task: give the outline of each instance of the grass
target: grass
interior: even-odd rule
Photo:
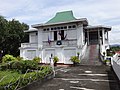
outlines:
[[[18,74],[20,73],[13,71],[11,71],[7,70],[9,71],[0,71],[0,86],[2,86],[6,84],[7,83],[13,82],[17,80],[21,75],[22,77],[22,74]]]
[[[0,71],[0,86],[5,86],[11,84],[9,83],[13,83],[16,82],[18,79],[23,81],[20,82],[22,86],[24,85],[28,85],[26,84],[30,81],[31,82],[40,78],[43,78],[44,77],[51,72],[52,72],[52,71],[51,67],[45,66],[40,68],[43,68],[37,72],[36,71],[25,73],[27,74],[21,74],[18,72],[14,70],[12,71],[13,70]],[[31,79],[28,78],[32,77],[31,78]],[[16,85],[15,86],[16,88]]]

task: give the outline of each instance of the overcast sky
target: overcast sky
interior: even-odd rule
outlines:
[[[72,10],[74,14],[75,17],[79,19],[80,18],[87,18],[89,23],[89,25],[105,25],[110,26],[112,27],[112,31],[109,33],[110,43],[119,43],[120,45],[120,0],[0,0],[0,15],[4,16],[5,18],[9,20],[14,19],[18,20],[21,22],[23,22],[29,25],[36,24],[44,23],[46,22],[53,17],[54,17],[56,12]]]

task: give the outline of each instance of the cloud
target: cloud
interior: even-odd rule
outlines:
[[[79,18],[83,18],[84,17],[88,19],[90,25],[100,25],[100,24],[109,26],[109,25],[113,27],[111,32],[110,35],[110,42],[119,42],[120,41],[118,36],[120,36],[119,30],[120,16],[119,7],[120,9],[120,0],[73,0],[53,0],[16,0],[0,0],[1,5],[0,6],[0,14],[4,16],[8,19],[10,20],[10,19],[14,18],[21,21],[22,22],[24,22],[30,25],[35,24],[48,22],[47,21],[56,15],[54,14],[61,11],[72,10],[74,13],[75,17]],[[116,35],[117,37],[117,38],[115,37]],[[114,37],[114,41],[113,39]]]

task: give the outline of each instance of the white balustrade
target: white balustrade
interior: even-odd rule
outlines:
[[[21,43],[21,47],[23,48],[28,47],[38,47],[38,44],[36,43]]]

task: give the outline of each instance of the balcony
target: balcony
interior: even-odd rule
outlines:
[[[36,43],[21,43],[21,48],[25,48],[32,47],[38,47],[38,44]]]
[[[74,39],[70,40],[61,40],[61,45],[57,45],[57,41],[51,41],[49,45],[48,41],[43,41],[43,47],[50,47],[63,46],[76,46],[77,44],[77,39]]]

